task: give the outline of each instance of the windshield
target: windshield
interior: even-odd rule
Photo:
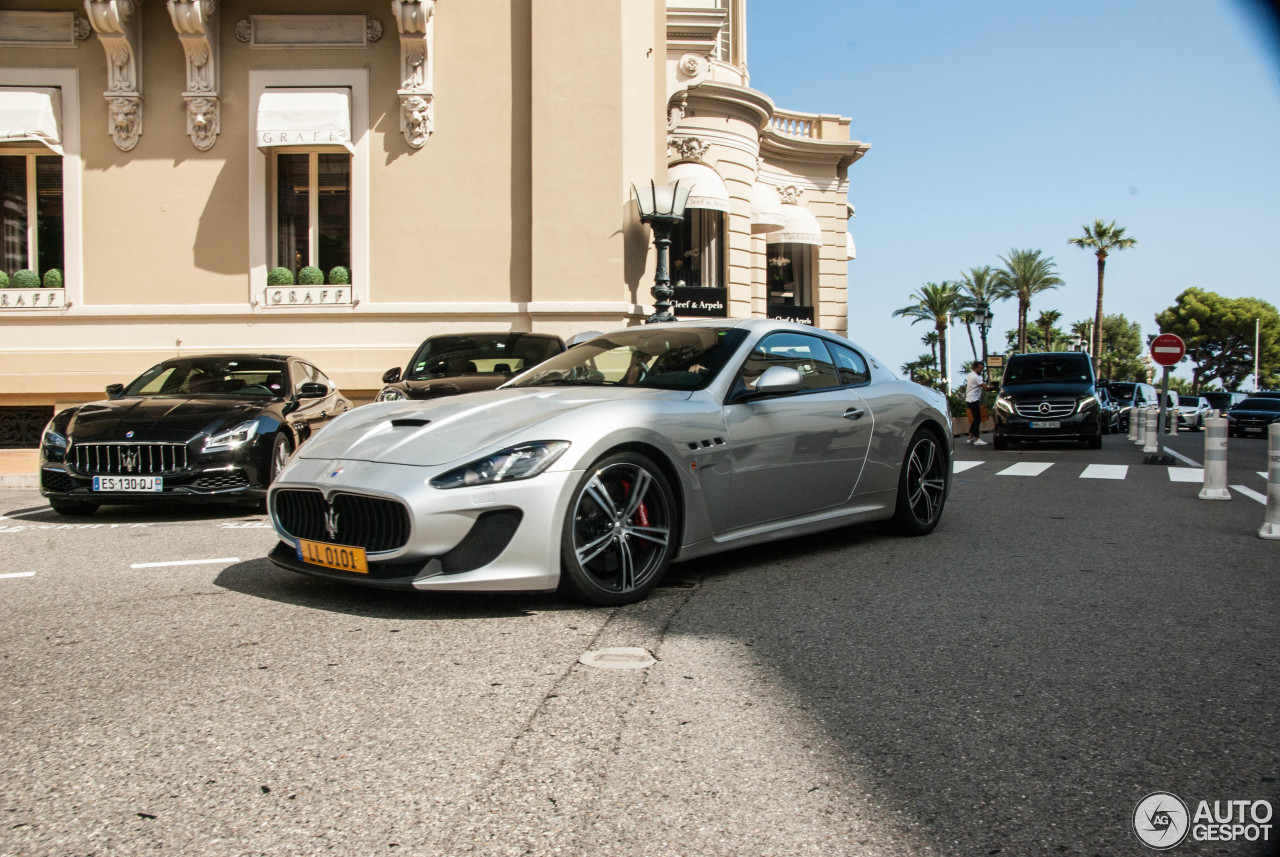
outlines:
[[[1235,405],[1231,410],[1236,411],[1250,410],[1267,411],[1280,411],[1280,399],[1274,398],[1249,398]]]
[[[1090,381],[1091,377],[1088,359],[1082,355],[1033,355],[1024,357],[1013,357],[1003,377],[1003,383],[1077,383]]]
[[[1212,407],[1219,409],[1229,408],[1232,402],[1232,394],[1225,392],[1220,393],[1206,393],[1204,397]]]
[[[234,398],[257,397],[284,397],[287,374],[286,361],[258,358],[193,358],[186,360],[168,361],[153,367],[129,384],[123,395],[131,397],[172,396],[221,396]]]
[[[468,375],[480,373],[511,375],[538,364],[562,350],[561,342],[554,337],[521,333],[499,333],[459,336],[435,336],[424,341],[412,358],[404,376],[406,380],[424,380],[455,375]]]
[[[709,328],[651,329],[639,327],[590,340],[552,358],[532,372],[514,382],[511,386],[528,387],[548,385],[609,385],[678,390],[693,390],[705,388],[724,367],[747,336],[746,331],[738,328],[720,329]]]
[[[1186,397],[1184,396],[1179,398],[1179,406],[1184,408],[1188,407],[1194,409],[1201,407],[1203,403],[1201,399],[1197,397]]]

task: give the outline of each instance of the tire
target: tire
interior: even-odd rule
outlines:
[[[293,445],[285,432],[281,431],[275,435],[272,446],[268,477],[268,485],[274,482],[279,473],[288,462],[293,452]]]
[[[1009,445],[1007,437],[993,437],[993,449],[1000,451],[1007,450]]]
[[[663,578],[678,545],[677,511],[673,491],[661,470],[648,457],[627,451],[604,456],[588,469],[573,491],[562,528],[560,592],[580,600],[600,606],[616,606],[641,600]]]
[[[936,527],[941,517],[949,487],[950,469],[945,450],[935,434],[921,427],[912,437],[901,467],[895,512],[892,522],[893,528],[902,535],[921,536],[929,533]]]
[[[1099,434],[1089,438],[1086,442],[1086,449],[1099,450],[1102,448],[1102,438],[1101,434]]]
[[[49,499],[50,507],[58,514],[67,516],[90,515],[97,511],[99,504],[92,502],[81,502],[57,499]]]

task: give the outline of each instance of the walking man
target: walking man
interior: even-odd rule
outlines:
[[[981,361],[975,361],[971,364],[970,371],[965,378],[966,390],[966,402],[970,418],[970,422],[967,442],[974,445],[987,445],[980,437],[980,430],[982,415],[982,395],[986,387],[979,372],[982,367]]]

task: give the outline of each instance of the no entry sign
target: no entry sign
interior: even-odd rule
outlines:
[[[1175,334],[1163,333],[1154,338],[1151,344],[1150,353],[1153,361],[1161,366],[1169,367],[1177,364],[1186,355],[1186,346],[1183,340]]]

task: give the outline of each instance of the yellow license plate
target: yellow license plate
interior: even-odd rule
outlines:
[[[335,569],[364,574],[369,573],[365,550],[359,547],[335,545],[299,539],[297,543],[297,553],[300,560],[307,563]]]

